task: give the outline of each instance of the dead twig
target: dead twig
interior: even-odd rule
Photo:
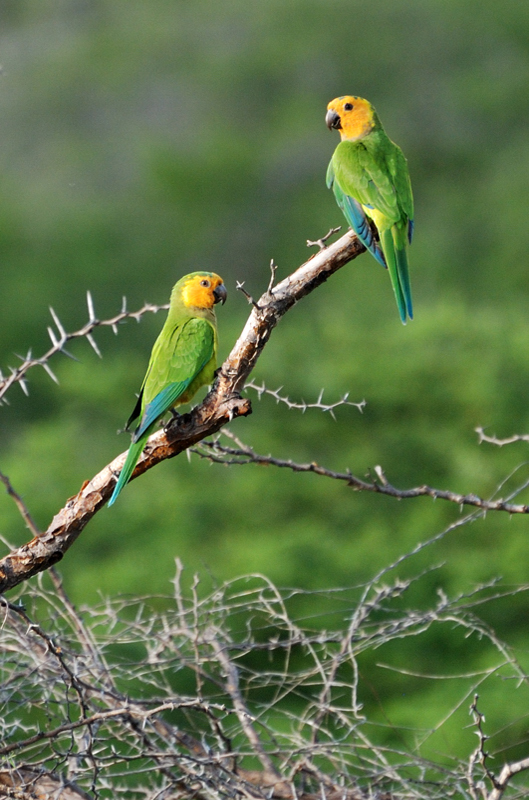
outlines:
[[[321,238],[313,241],[311,240],[307,240],[307,247],[318,246],[320,251],[327,248],[326,243],[330,237],[341,230],[341,226],[337,226],[339,227],[331,228],[327,234]]]
[[[476,707],[479,697],[476,693],[469,710],[473,718],[479,740],[478,746],[471,756],[469,762],[468,779],[471,796],[477,800],[477,794],[473,779],[473,772],[475,764],[479,762],[487,778],[492,784],[492,790],[488,793],[481,787],[483,800],[501,800],[512,777],[521,772],[529,769],[529,757],[515,762],[505,764],[498,777],[487,767],[487,760],[490,756],[485,747],[489,737],[485,734],[483,726],[486,716]]]
[[[118,334],[118,324],[128,319],[135,319],[139,322],[142,316],[149,312],[154,313],[169,308],[167,304],[158,306],[146,303],[142,308],[134,312],[128,312],[126,305],[126,298],[123,297],[121,312],[113,317],[106,320],[98,320],[95,315],[93,300],[90,292],[87,292],[87,303],[89,318],[88,322],[80,329],[70,333],[66,331],[54,309],[50,307],[50,312],[56,328],[49,326],[48,333],[53,345],[40,358],[33,358],[31,349],[25,357],[18,356],[23,363],[16,368],[9,367],[11,375],[4,377],[0,369],[0,403],[8,391],[15,383],[19,383],[26,396],[28,392],[26,377],[28,371],[37,366],[41,366],[55,383],[59,382],[48,362],[53,356],[60,353],[73,359],[77,360],[65,347],[66,343],[75,339],[86,338],[96,354],[101,358],[101,353],[92,335],[93,330],[99,327],[111,327],[114,333]]]
[[[479,427],[474,430],[478,435],[480,444],[484,442],[496,445],[500,447],[517,442],[529,442],[529,435],[513,435],[513,436],[501,439],[494,436],[490,436],[486,435],[482,427]]]
[[[27,527],[35,537],[39,536],[40,532],[21,496],[15,491],[8,477],[0,472],[0,481],[5,485],[7,493],[12,497]]]
[[[215,635],[211,633],[205,637],[210,643],[217,659],[222,668],[226,678],[225,688],[233,703],[234,708],[244,733],[268,775],[274,777],[277,781],[281,781],[281,777],[267,753],[266,753],[252,721],[252,715],[243,699],[239,686],[239,676],[237,668],[232,662]]]
[[[260,310],[260,306],[254,299],[247,291],[244,287],[244,282],[236,281],[236,289],[242,293],[246,298],[249,304],[253,306],[256,310]]]
[[[366,401],[354,402],[348,400],[350,392],[346,392],[337,402],[328,404],[323,402],[324,389],[321,390],[317,400],[311,403],[303,401],[299,402],[291,401],[288,396],[281,395],[282,386],[275,390],[271,390],[266,387],[264,383],[258,385],[251,381],[248,381],[244,388],[256,391],[260,400],[263,395],[268,395],[274,398],[277,403],[283,403],[290,409],[300,410],[304,413],[310,409],[315,409],[327,412],[335,419],[334,410],[341,406],[353,406],[362,412],[366,405]]]
[[[377,465],[374,469],[377,479],[370,481],[363,480],[348,472],[342,473],[325,468],[315,462],[303,463],[280,459],[255,453],[247,444],[236,448],[221,445],[217,440],[213,442],[202,442],[202,450],[195,451],[200,455],[210,460],[231,465],[242,465],[251,463],[288,469],[302,473],[307,472],[343,482],[355,490],[382,494],[401,499],[406,499],[427,496],[435,500],[442,499],[460,506],[469,505],[487,511],[502,511],[512,514],[529,514],[529,505],[511,503],[502,499],[494,500],[485,500],[473,494],[464,495],[447,490],[436,489],[427,485],[401,490],[389,483],[381,467]]]

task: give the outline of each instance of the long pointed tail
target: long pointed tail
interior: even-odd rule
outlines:
[[[381,242],[397,304],[401,320],[405,325],[408,317],[413,319],[413,312],[406,246],[405,233],[395,226],[381,233]]]
[[[119,476],[119,478],[112,495],[108,503],[109,507],[113,505],[123,488],[130,478],[147,440],[149,433],[146,433],[144,437],[140,438],[137,442],[131,444],[123,467]]]
[[[399,281],[404,297],[409,318],[413,320],[413,312],[411,292],[406,245],[401,249],[396,246],[397,270]]]

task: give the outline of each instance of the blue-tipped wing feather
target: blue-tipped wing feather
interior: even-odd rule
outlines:
[[[191,383],[195,376],[195,374],[186,380],[171,384],[164,389],[145,407],[141,421],[133,435],[132,441],[136,442],[148,431],[150,427],[174,405],[180,396],[184,393]]]
[[[347,221],[361,242],[383,267],[387,266],[381,249],[378,242],[375,238],[368,219],[360,203],[350,196],[344,193],[335,179],[331,160],[327,174],[327,187],[332,188],[338,205],[341,209]]]

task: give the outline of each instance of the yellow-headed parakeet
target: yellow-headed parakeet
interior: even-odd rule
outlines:
[[[212,383],[216,366],[217,340],[217,327],[214,305],[219,302],[224,303],[227,297],[226,288],[218,274],[207,272],[195,272],[181,278],[175,285],[172,291],[167,319],[154,345],[145,377],[134,409],[126,425],[127,430],[134,421],[138,421],[126,459],[108,505],[112,505],[131,476],[148,437],[154,431],[159,420],[170,409],[190,401],[198,389],[207,383]]]
[[[408,269],[407,244],[411,242],[413,231],[413,200],[407,162],[400,148],[388,138],[374,108],[367,100],[354,96],[342,96],[331,101],[327,106],[326,123],[329,129],[338,129],[342,138],[331,159],[327,173],[327,186],[333,189],[337,203],[359,239],[375,258],[388,269],[402,322],[413,316],[411,293]],[[378,232],[378,242],[368,220],[373,220]]]

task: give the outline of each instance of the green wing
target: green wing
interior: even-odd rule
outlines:
[[[184,381],[194,374],[194,360],[193,355],[202,345],[208,352],[213,332],[211,325],[203,319],[191,318],[187,317],[176,321],[168,317],[164,326],[153,346],[147,370],[134,408],[126,424],[127,431],[134,421],[142,417],[146,406],[170,383]],[[197,340],[193,343],[196,334]]]
[[[205,383],[209,381],[213,372],[216,353],[216,332],[213,325],[203,318],[192,318],[176,323],[168,318],[153,348],[147,371],[138,400],[127,426],[141,414],[141,420],[136,430],[123,467],[108,505],[112,505],[131,476],[147,440],[157,421],[168,410],[180,401],[187,400]],[[213,365],[211,369],[207,369],[208,365]]]
[[[387,218],[388,227],[397,222],[413,218],[413,204],[407,163],[399,147],[385,136],[382,141],[343,142],[338,145],[333,160],[337,179],[343,192],[353,197],[363,206],[377,210]]]
[[[190,318],[182,324],[166,325],[154,345],[148,369],[142,389],[142,410],[141,421],[134,435],[135,440],[141,437],[145,431],[165,413],[185,394],[187,400],[190,388],[195,391],[208,380],[208,375],[201,381],[201,374],[215,356],[216,342],[215,330],[210,322],[202,318]]]
[[[344,193],[339,183],[335,178],[333,163],[333,159],[331,159],[327,172],[327,184],[328,188],[332,188],[337,203],[351,227],[355,232],[358,238],[366,248],[379,262],[383,267],[387,266],[381,249],[373,234],[369,221],[361,204],[352,196]]]

